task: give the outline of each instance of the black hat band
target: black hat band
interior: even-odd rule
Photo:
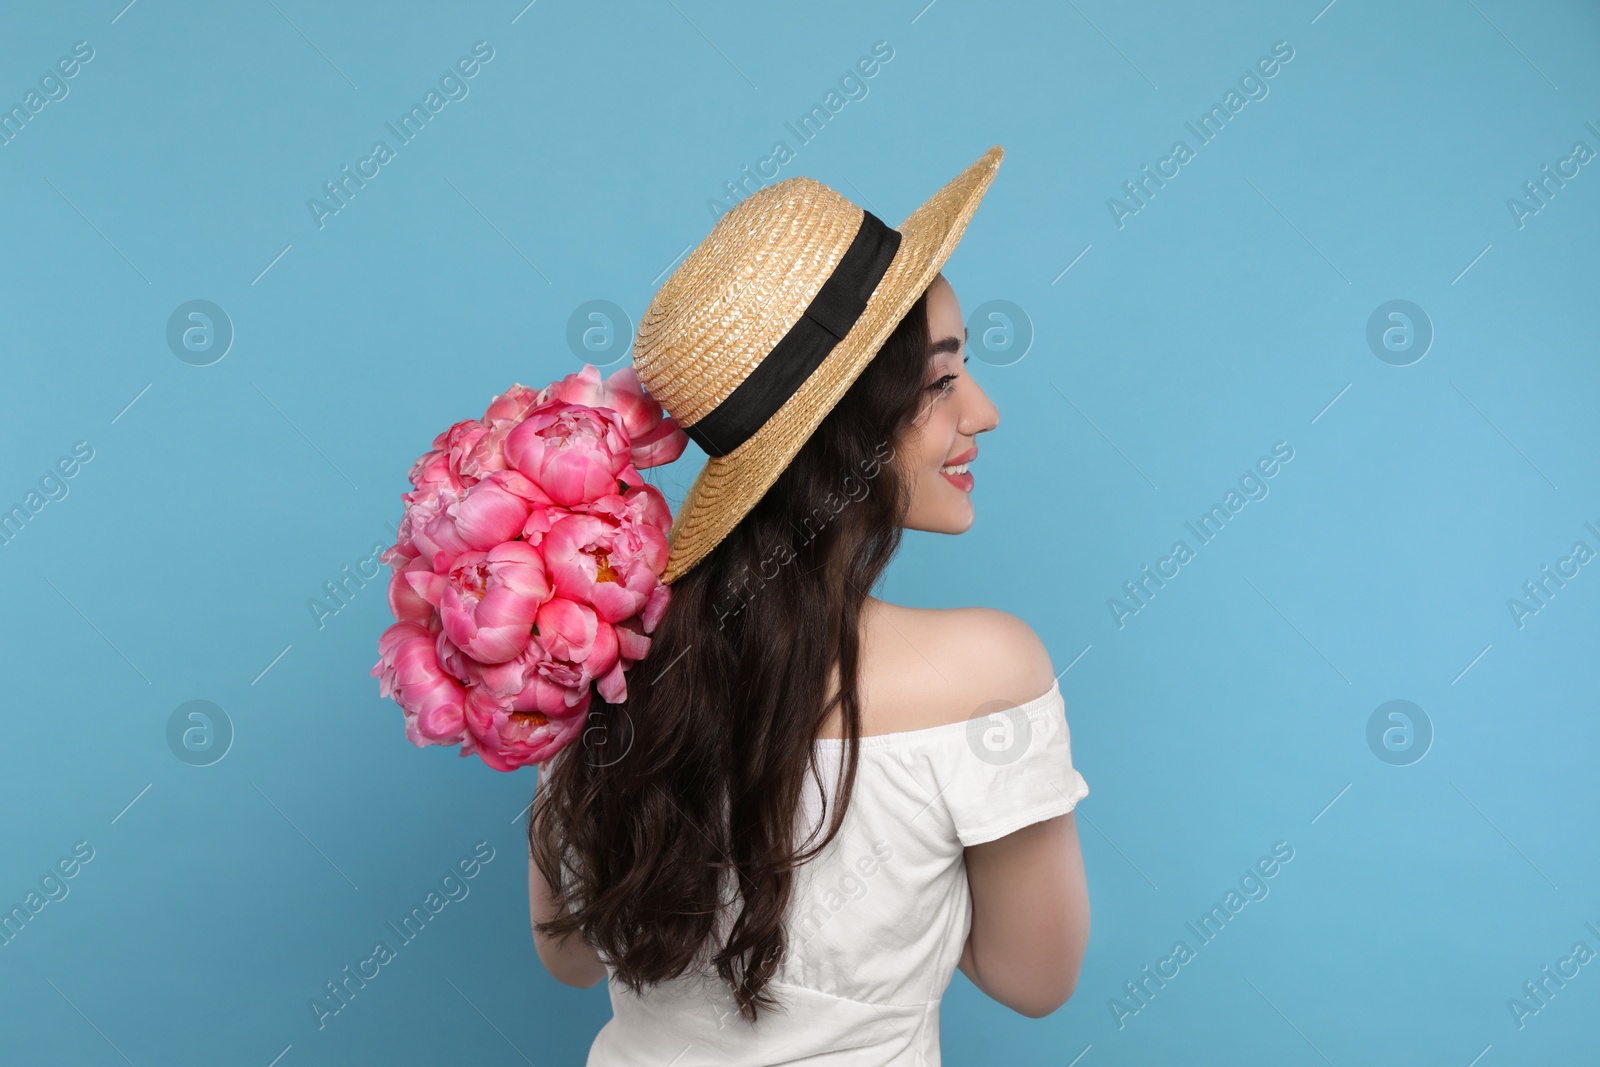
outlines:
[[[893,260],[903,236],[864,209],[861,225],[850,245],[801,317],[728,397],[692,425],[681,428],[710,456],[723,456],[743,444],[775,414],[847,334],[863,313],[869,298]]]

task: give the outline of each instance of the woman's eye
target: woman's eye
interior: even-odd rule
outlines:
[[[930,391],[936,392],[942,394],[949,391],[950,385],[957,376],[953,374],[948,374],[943,376],[928,387]]]

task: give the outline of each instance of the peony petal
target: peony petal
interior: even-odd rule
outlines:
[[[652,432],[633,439],[630,459],[636,467],[643,469],[665,465],[679,458],[687,448],[689,437],[678,425],[675,420],[669,417],[662,420]]]
[[[642,619],[644,631],[648,633],[652,632],[659,623],[670,602],[670,585],[660,584],[651,592],[644,609]]]
[[[448,586],[440,600],[440,616],[446,633],[465,653],[483,664],[506,662],[522,652],[530,638],[531,628],[540,606],[553,595],[540,551],[519,541],[508,541],[484,553],[465,553],[450,570]]]
[[[431,627],[437,616],[434,604],[419,592],[408,576],[411,571],[403,569],[392,573],[387,589],[388,603],[392,614],[398,621],[407,621]],[[435,578],[430,571],[422,572]]]

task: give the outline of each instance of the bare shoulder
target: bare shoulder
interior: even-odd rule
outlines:
[[[1030,625],[1016,615],[988,607],[937,609],[910,608],[877,601],[868,616],[862,686],[869,719],[868,734],[920,729],[970,718],[981,706],[1000,700],[1018,705],[1047,693],[1054,682],[1054,669],[1047,649]]]

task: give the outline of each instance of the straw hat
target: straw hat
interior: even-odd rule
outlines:
[[[662,580],[670,584],[711,551],[760,500],[938,274],[959,241],[1002,160],[1002,149],[995,145],[912,213],[896,231],[815,179],[795,177],[764,187],[728,210],[657,292],[638,327],[633,356],[638,380],[709,456],[672,521],[669,558]]]

